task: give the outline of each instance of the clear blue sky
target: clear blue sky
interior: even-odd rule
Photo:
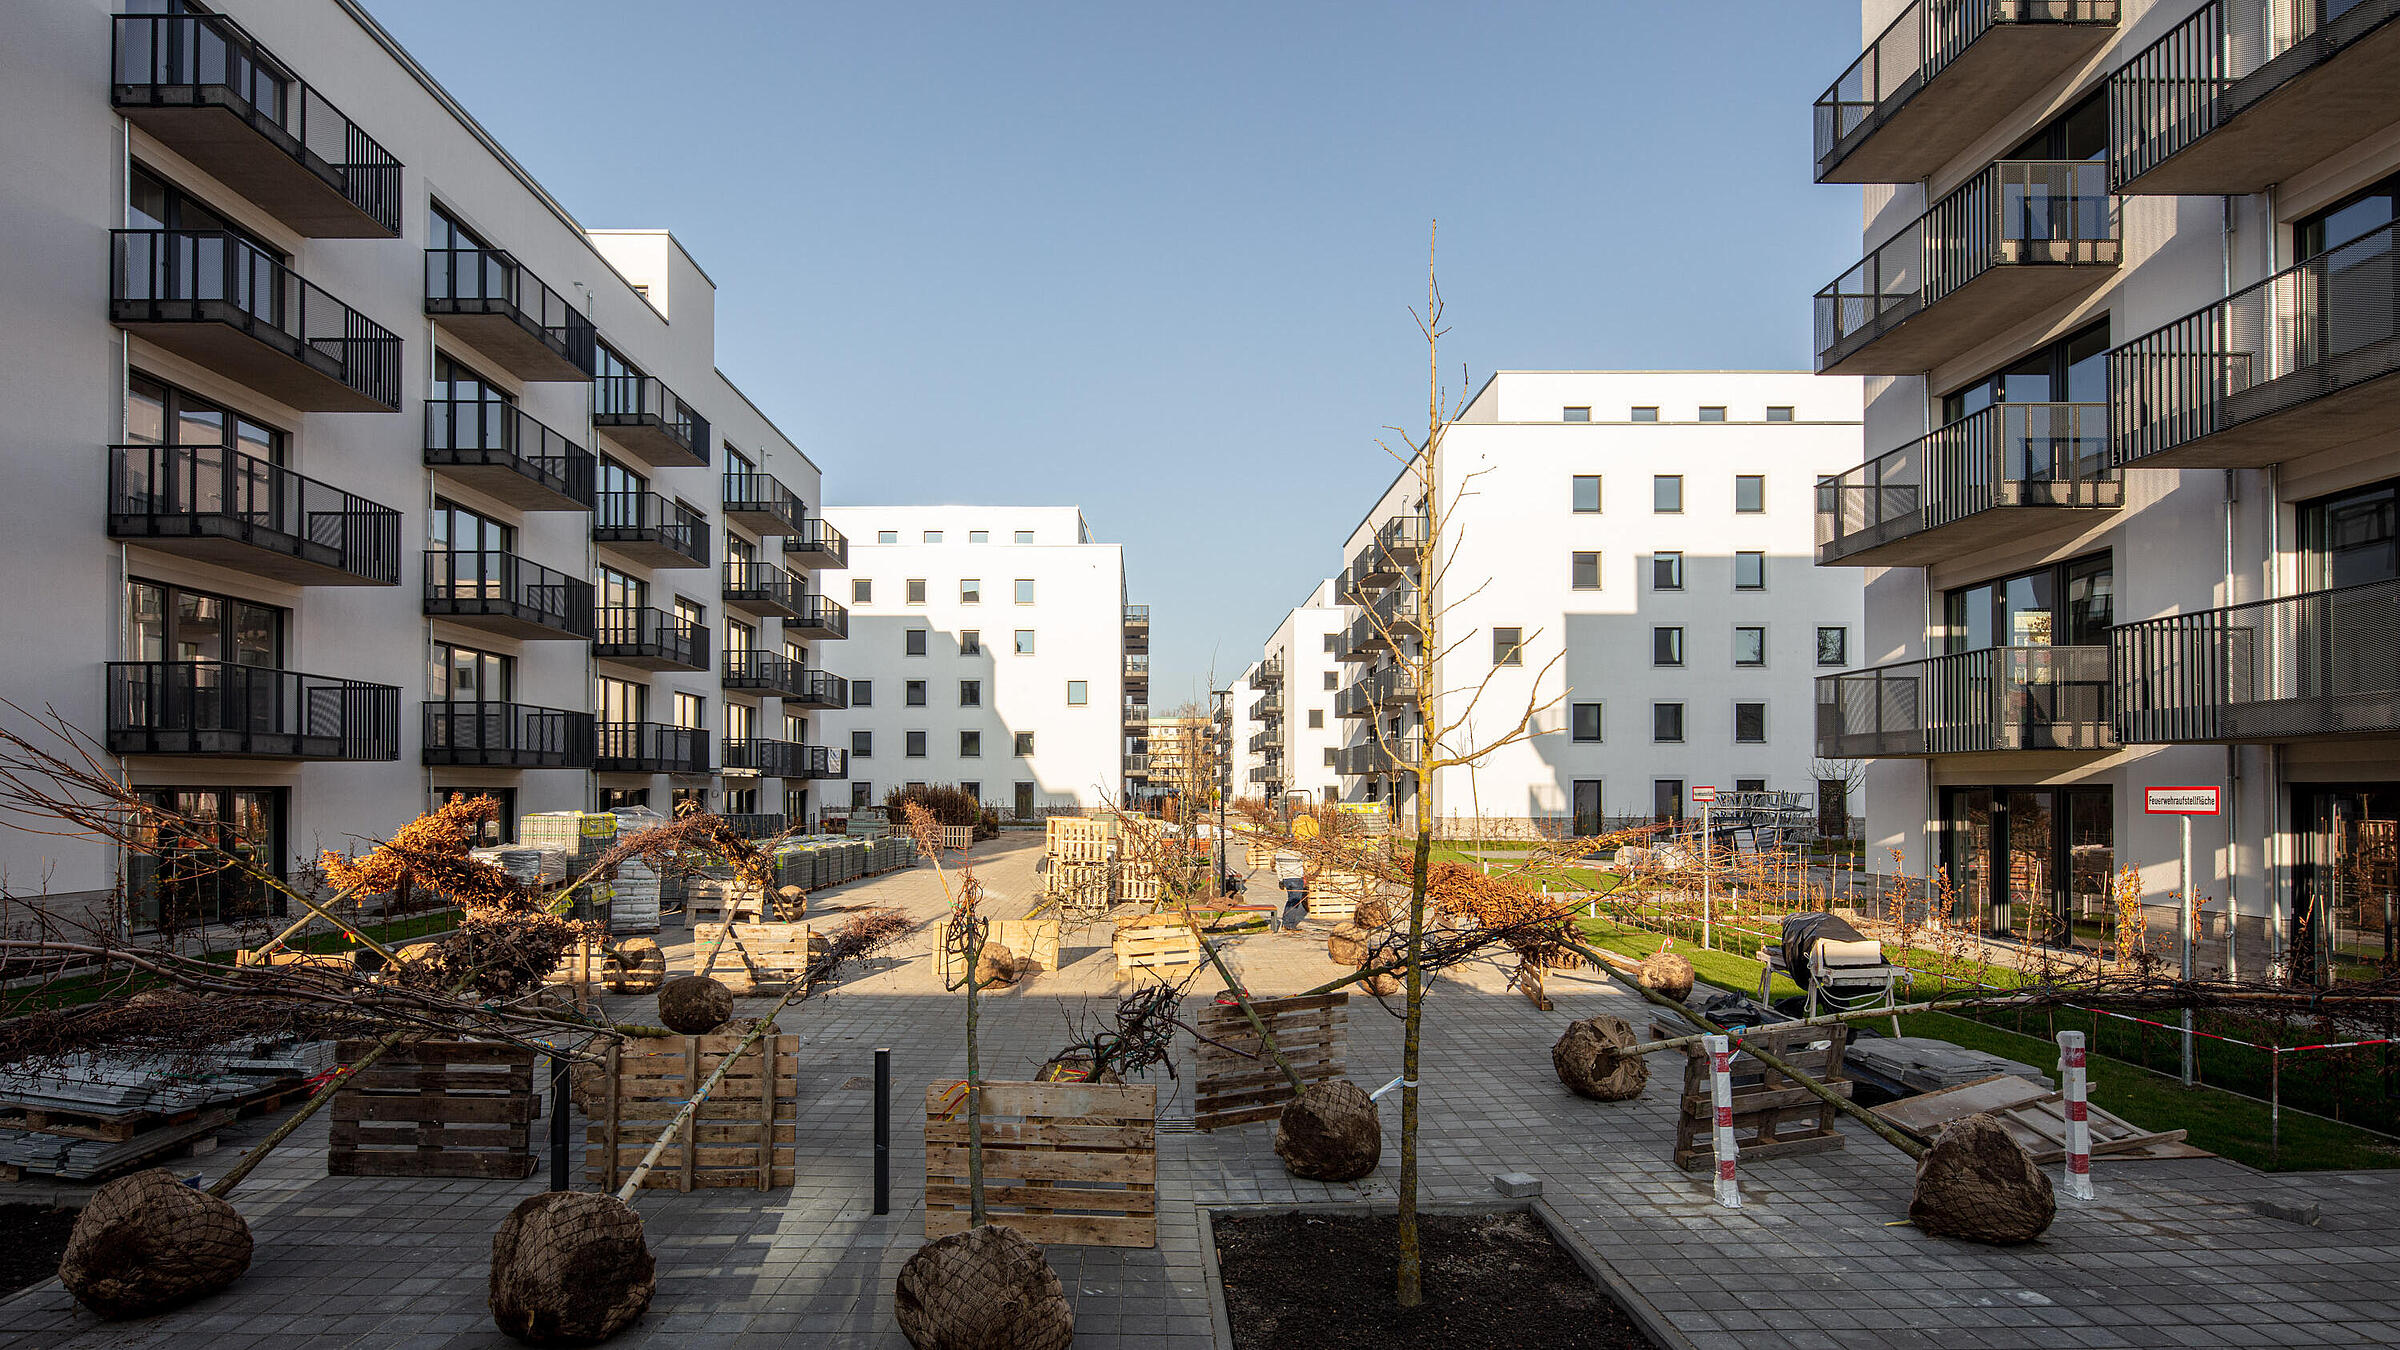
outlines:
[[[937,501],[1081,505],[1099,538],[1125,542],[1132,599],[1154,607],[1154,706],[1197,695],[1210,664],[1227,680],[1314,581],[1338,569],[1340,542],[1395,470],[1375,441],[1385,423],[1423,422],[1425,359],[1406,308],[1422,298],[1427,226],[1438,216],[1452,332],[1443,365],[1478,382],[1494,368],[1805,368],[1812,293],[1859,253],[1856,191],[1810,183],[1810,102],[1858,53],[1855,10],[1821,0],[1599,0],[1554,4],[807,4],[576,0],[367,0],[376,16],[587,226],[671,228],[719,284],[719,365],[821,464],[831,504]]]

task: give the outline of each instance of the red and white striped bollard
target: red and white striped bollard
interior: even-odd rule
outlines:
[[[1738,1149],[1734,1137],[1731,1100],[1730,1065],[1732,1054],[1728,1038],[1723,1035],[1707,1035],[1702,1042],[1710,1061],[1715,1165],[1714,1198],[1719,1207],[1739,1210],[1741,1203],[1736,1176]]]
[[[2088,1108],[2086,1033],[2070,1030],[2057,1033],[2065,1123],[2065,1176],[2067,1193],[2074,1199],[2088,1201],[2096,1197],[2091,1177],[2091,1141]]]

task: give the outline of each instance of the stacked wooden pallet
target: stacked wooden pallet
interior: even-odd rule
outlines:
[[[694,927],[694,951],[699,954],[695,973],[724,981],[738,995],[785,993],[804,975],[810,958],[812,938],[809,925],[794,923],[700,924]]]
[[[1156,1087],[1078,1083],[984,1083],[980,1091],[981,1161],[987,1222],[1013,1229],[1034,1242],[1141,1248],[1156,1246]],[[926,1092],[926,1236],[931,1239],[966,1230],[970,1219],[965,1084],[934,1084]]]
[[[681,1190],[741,1187],[763,1189],[792,1186],[796,1170],[797,1038],[772,1032],[744,1051],[700,1107],[685,1121],[643,1183],[645,1188]],[[610,1191],[620,1186],[697,1088],[741,1042],[739,1035],[634,1039],[612,1046],[587,1129],[586,1172],[591,1182]]]
[[[1279,1117],[1285,1104],[1295,1095],[1286,1076],[1264,1049],[1264,1044],[1240,1005],[1223,1001],[1204,1008],[1197,1021],[1195,1109],[1195,1127],[1203,1131]],[[1348,994],[1337,993],[1250,1001],[1284,1059],[1304,1085],[1344,1076]]]
[[[1309,918],[1341,923],[1354,917],[1358,902],[1374,893],[1376,882],[1362,873],[1325,867],[1307,885],[1306,911]]]
[[[537,1113],[531,1048],[502,1043],[437,1040],[399,1045],[346,1081],[333,1098],[327,1175],[524,1179],[537,1164],[531,1149],[531,1122]],[[361,1058],[376,1042],[344,1041],[340,1050],[345,1063]]]
[[[13,1180],[27,1171],[72,1180],[99,1180],[190,1149],[239,1116],[277,1109],[307,1091],[310,1077],[332,1067],[332,1043],[279,1041],[264,1044],[245,1043],[206,1057],[204,1070],[162,1057],[78,1055],[38,1073],[20,1072],[0,1077],[0,1178]]]
[[[1198,938],[1185,915],[1174,913],[1123,917],[1116,922],[1112,943],[1120,979],[1148,972],[1171,979],[1205,960]]]

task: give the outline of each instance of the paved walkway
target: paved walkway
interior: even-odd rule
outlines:
[[[1742,1211],[1716,1209],[1704,1182],[1667,1161],[1680,1065],[1656,1063],[1650,1092],[1633,1104],[1584,1103],[1557,1086],[1546,1052],[1567,1020],[1606,1011],[1643,1023],[1645,1008],[1612,987],[1554,974],[1550,1015],[1505,991],[1495,971],[1469,969],[1439,982],[1426,1024],[1424,1182],[1431,1203],[1490,1201],[1492,1174],[1523,1169],[1544,1179],[1544,1203],[1681,1335],[1697,1346],[1897,1347],[2366,1345],[2400,1343],[2400,1174],[2268,1177],[2220,1160],[2099,1163],[2100,1201],[2063,1210],[2044,1242],[2005,1251],[1935,1240],[1903,1225],[1911,1172],[1902,1156],[1860,1133],[1845,1151],[1747,1169]],[[798,1182],[789,1192],[644,1193],[637,1201],[660,1265],[656,1302],[620,1345],[902,1346],[890,1313],[893,1278],[922,1240],[922,1140],[909,1111],[924,1083],[963,1077],[958,996],[938,992],[927,929],[893,961],[781,1019],[803,1038]],[[511,1206],[546,1183],[326,1178],[323,1125],[312,1122],[238,1193],[259,1244],[250,1273],[225,1293],[156,1321],[107,1325],[77,1311],[55,1281],[20,1294],[0,1314],[0,1346],[502,1347],[483,1305],[490,1235]],[[1172,1126],[1191,1106],[1188,1052],[1161,1088],[1159,1245],[1154,1249],[1049,1248],[1077,1309],[1077,1346],[1212,1350],[1198,1206],[1387,1201],[1397,1168],[1396,1110],[1387,1110],[1385,1167],[1358,1186],[1298,1182],[1279,1168],[1267,1123],[1202,1136]],[[986,1002],[987,1073],[1029,1073],[1116,992],[1103,928],[1068,941],[1060,970]],[[1334,973],[1316,938],[1265,936],[1243,940],[1233,960],[1258,992],[1297,991]],[[896,1083],[892,1215],[871,1216],[871,1094],[863,1087],[877,1045],[892,1048]],[[928,868],[820,894],[817,909],[881,902],[930,923],[944,903]],[[1352,1004],[1352,1078],[1378,1086],[1398,1071],[1399,1024],[1368,999]],[[996,915],[1017,913],[1035,894],[1034,846],[1006,839],[977,849]],[[2249,1207],[2254,1199],[2323,1206],[2320,1227],[2265,1218]],[[273,1121],[255,1121],[192,1169],[214,1176]],[[646,998],[610,1001],[637,1016]]]

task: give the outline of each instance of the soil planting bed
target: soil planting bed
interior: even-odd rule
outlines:
[[[1271,1350],[1300,1345],[1317,1350],[1391,1350],[1399,1346],[1440,1346],[1444,1350],[1522,1350],[1527,1346],[1649,1350],[1653,1343],[1530,1211],[1422,1216],[1424,1302],[1413,1310],[1396,1307],[1397,1221],[1391,1214],[1212,1215],[1226,1305],[1237,1350]]]
[[[15,1292],[55,1276],[77,1217],[78,1210],[22,1203],[0,1204],[0,1297]]]

